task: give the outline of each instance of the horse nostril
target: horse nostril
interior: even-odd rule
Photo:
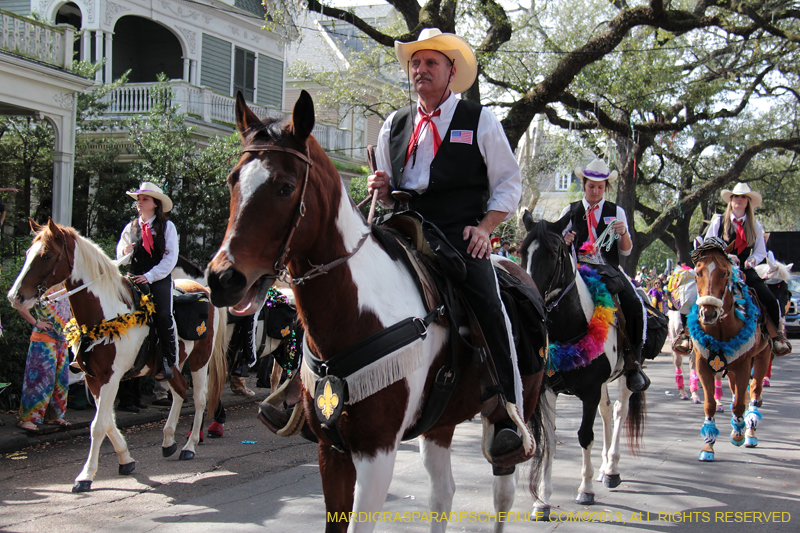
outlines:
[[[229,266],[221,272],[212,270],[209,274],[208,280],[208,284],[211,291],[212,302],[215,306],[220,307],[234,304],[240,300],[243,292],[247,285],[247,279],[245,275],[233,266]]]

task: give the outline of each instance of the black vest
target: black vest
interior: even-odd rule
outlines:
[[[739,258],[740,263],[743,269],[744,262],[749,258],[753,251],[753,246],[748,245],[741,253],[737,254],[734,247],[733,254]],[[732,222],[726,235],[720,235],[727,244],[735,242],[736,238],[736,223]],[[724,233],[724,220],[720,220],[720,234]]]
[[[476,226],[485,214],[489,193],[489,185],[487,168],[477,143],[477,131],[482,108],[481,104],[459,100],[448,130],[442,137],[442,142],[430,166],[430,179],[427,190],[423,194],[414,196],[409,205],[410,209],[418,212],[427,220],[435,224],[447,235],[460,234],[465,226]],[[395,113],[390,130],[389,146],[394,188],[399,188],[405,169],[407,148],[413,132],[414,124],[410,107],[404,107]],[[452,132],[459,130],[471,132],[471,143],[451,142]]]
[[[576,234],[574,241],[575,250],[579,250],[582,244],[589,240],[589,233],[587,220],[584,218],[586,213],[582,200],[570,204],[570,217],[572,224],[572,229]],[[617,205],[607,200],[606,199],[602,210],[598,217],[598,225],[596,231],[598,236],[605,230],[606,226],[605,219],[610,217],[616,219],[617,211]],[[619,262],[618,241],[615,240],[609,251],[601,250],[601,254],[606,263],[615,267],[619,267]]]
[[[160,263],[164,255],[165,241],[165,237],[160,237],[155,234],[155,230],[151,228],[154,243],[152,252],[152,256],[144,249],[141,231],[141,227],[138,217],[131,225],[133,236],[133,243],[134,247],[131,259],[131,273],[134,275],[143,275]]]

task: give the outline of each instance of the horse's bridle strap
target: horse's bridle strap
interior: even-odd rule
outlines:
[[[309,179],[309,172],[313,163],[311,159],[307,147],[307,153],[305,154],[291,148],[274,145],[250,145],[242,150],[243,153],[271,152],[281,152],[288,153],[297,157],[307,164],[298,207],[293,218],[290,229],[281,247],[277,258],[274,264],[274,268],[278,273],[275,277],[280,277],[281,273],[286,269],[285,260],[290,250],[289,246],[300,220],[305,214],[305,208],[304,199]]]

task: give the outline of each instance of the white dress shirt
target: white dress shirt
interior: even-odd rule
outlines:
[[[167,219],[165,233],[165,250],[161,261],[144,275],[149,284],[161,280],[168,276],[176,266],[178,258],[178,235],[175,225]],[[123,251],[126,246],[133,242],[134,236],[132,229],[132,223],[128,223],[122,232],[120,239],[117,246],[117,259],[121,259],[125,255]],[[126,265],[130,263],[130,256],[119,264]],[[152,226],[156,216],[154,216],[146,222]],[[137,217],[136,221],[141,225],[141,219]]]
[[[487,168],[490,196],[486,210],[508,213],[507,220],[513,216],[521,198],[521,185],[520,170],[501,124],[495,115],[488,108],[483,107],[475,136],[479,148]],[[399,184],[394,181],[389,150],[389,140],[392,122],[396,112],[394,112],[385,121],[379,133],[376,154],[377,168],[386,172],[394,188],[401,188],[423,193],[427,190],[430,179],[430,167],[434,157],[432,128],[428,126],[424,127],[419,138],[415,165],[411,165],[411,158],[405,167],[403,182]],[[431,118],[443,142],[451,123],[458,101],[452,93],[440,106],[441,115]],[[422,116],[418,115],[414,120],[414,126],[418,123]],[[417,103],[417,108],[421,111],[421,105]]]
[[[625,230],[631,238],[629,231],[625,210],[618,205],[616,207],[616,219],[622,221],[625,225]],[[598,203],[598,207],[595,212],[598,219],[598,223],[605,203],[605,199],[603,199]],[[618,246],[618,253],[623,256],[628,256],[632,253],[633,246],[627,250],[623,250]],[[570,211],[570,205],[567,205],[562,211],[558,219],[560,219],[567,215]],[[582,201],[584,209],[588,213],[590,205],[584,197]],[[565,235],[572,229],[572,221],[570,221],[562,234]],[[596,228],[592,227],[590,230],[593,239],[596,240],[598,235],[597,234]]]
[[[767,256],[766,244],[764,237],[764,232],[761,223],[755,220],[754,225],[756,237],[752,252],[748,259],[754,259],[754,266],[760,264]],[[704,238],[715,237],[724,238],[721,234],[722,228],[722,215],[717,214],[713,217],[704,237]],[[735,228],[737,218],[731,212],[731,222],[734,228]],[[746,220],[746,213],[740,220],[743,222]]]

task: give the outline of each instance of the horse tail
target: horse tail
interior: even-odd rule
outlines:
[[[228,344],[227,321],[227,310],[223,308],[212,308],[215,314],[214,337],[211,357],[209,361],[209,373],[208,377],[209,383],[209,390],[207,407],[208,415],[208,419],[213,419],[214,413],[220,401],[227,376],[226,349]]]
[[[628,413],[625,424],[625,432],[628,447],[632,454],[638,456],[641,449],[642,439],[647,416],[646,403],[646,397],[644,392],[632,393],[628,401]]]
[[[543,478],[546,459],[549,455],[551,444],[551,434],[554,430],[555,405],[550,405],[551,395],[547,395],[548,386],[543,382],[539,393],[539,397],[531,417],[528,422],[528,426],[534,438],[535,450],[531,462],[528,484],[534,500],[538,499],[538,488]]]

